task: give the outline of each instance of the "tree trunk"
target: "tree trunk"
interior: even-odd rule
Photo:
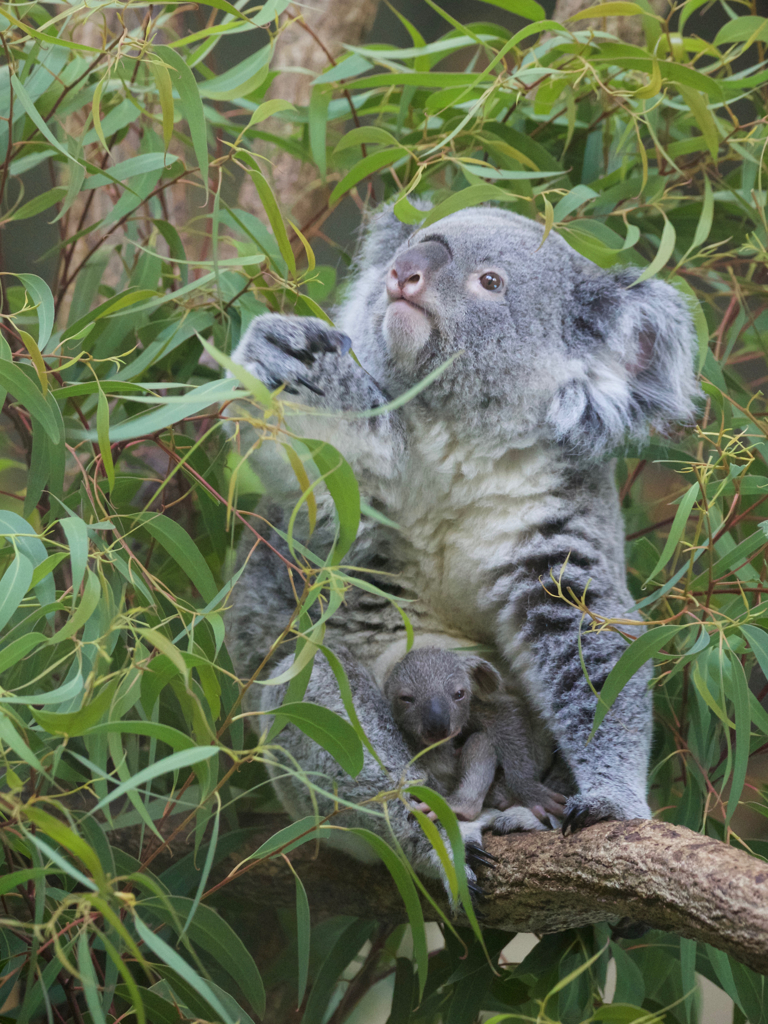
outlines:
[[[313,78],[344,53],[344,44],[358,45],[372,26],[380,0],[318,0],[310,6],[303,8],[301,13],[289,8],[288,14],[295,19],[279,36],[272,66],[274,70],[301,68],[309,70],[311,75],[285,70],[279,75],[270,93],[270,98],[283,98],[298,106],[306,106],[310,101]],[[313,165],[304,163],[276,147],[270,156],[272,186],[281,209],[300,227],[308,225],[318,226],[326,209],[331,186],[322,184]],[[249,177],[241,185],[239,205],[246,210],[261,216],[261,208],[257,193]],[[279,132],[282,122],[269,122],[270,131]]]

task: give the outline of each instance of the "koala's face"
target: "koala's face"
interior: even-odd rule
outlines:
[[[535,222],[500,209],[476,208],[451,215],[399,242],[389,257],[365,277],[371,332],[364,349],[378,353],[374,370],[394,392],[404,389],[459,352],[458,358],[423,398],[426,403],[441,406],[448,395],[477,408],[514,404],[517,415],[542,417],[559,384],[569,376],[570,355],[563,338],[563,310],[577,273],[598,271],[552,234],[541,247],[542,229]]]
[[[341,328],[350,334],[364,366],[391,395],[400,394],[455,355],[456,359],[406,409],[422,409],[432,416],[462,422],[463,434],[493,444],[495,439],[524,446],[542,439],[555,439],[596,453],[618,443],[628,430],[641,434],[649,422],[662,426],[670,420],[690,415],[696,384],[691,364],[695,342],[686,301],[667,283],[651,280],[635,285],[636,267],[607,273],[575,251],[554,231],[543,241],[542,225],[501,208],[468,208],[413,232],[386,210],[373,220],[367,235],[352,292],[342,312]]]
[[[411,652],[396,665],[385,684],[385,695],[390,703],[395,721],[410,743],[419,748],[423,748],[460,733],[469,722],[472,687],[470,678],[460,658],[438,649],[426,648]]]

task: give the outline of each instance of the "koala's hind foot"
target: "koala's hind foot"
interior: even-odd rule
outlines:
[[[492,827],[494,833],[500,835],[523,831],[547,831],[549,826],[540,820],[531,809],[521,806],[515,806],[502,811],[495,817]]]
[[[644,819],[650,818],[650,810],[644,800],[636,800],[623,805],[618,799],[606,796],[578,794],[567,799],[561,827],[563,834],[573,833],[602,821]]]
[[[234,356],[237,361],[271,388],[285,384],[287,392],[296,393],[295,384],[301,384],[315,394],[323,395],[324,391],[311,378],[311,370],[318,355],[329,353],[346,356],[351,346],[350,338],[318,318],[304,317],[296,318],[273,314],[267,314],[252,320]]]

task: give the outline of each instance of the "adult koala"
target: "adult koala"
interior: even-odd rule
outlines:
[[[235,352],[234,359],[272,387],[285,382],[296,401],[312,408],[289,417],[293,432],[331,442],[352,465],[369,502],[400,526],[398,531],[366,519],[348,562],[394,573],[421,645],[489,644],[510,687],[519,686],[548,725],[575,781],[562,824],[565,831],[606,819],[648,818],[646,791],[651,728],[650,665],[633,676],[588,745],[598,692],[627,644],[615,631],[592,632],[581,611],[556,595],[552,576],[600,616],[625,618],[633,602],[625,584],[624,535],[610,450],[624,439],[690,416],[695,393],[692,321],[684,300],[669,284],[651,280],[631,287],[634,271],[605,272],[571,249],[563,239],[525,218],[493,207],[458,211],[420,231],[402,224],[386,209],[371,220],[344,306],[336,313],[337,332],[317,319],[266,315],[253,320]],[[248,677],[288,618],[295,594],[281,561],[262,545],[251,560],[235,592],[230,634],[238,670]],[[398,611],[357,589],[330,623],[325,643],[342,643],[380,684],[407,647]],[[299,492],[293,474],[277,457],[279,446],[261,446],[255,465],[278,502],[266,516],[287,514]],[[440,376],[407,404],[376,416],[358,417],[402,394],[451,357],[455,358]],[[335,533],[331,502],[320,508],[311,548],[326,553]],[[351,336],[360,366],[345,354]]]

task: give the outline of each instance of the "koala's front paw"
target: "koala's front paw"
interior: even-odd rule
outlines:
[[[319,319],[308,317],[287,317],[276,314],[265,314],[252,321],[233,355],[234,360],[242,365],[272,389],[284,384],[288,392],[297,393],[296,385],[302,385],[315,394],[323,395],[324,391],[311,376],[317,355],[329,353],[346,356],[351,346],[350,338]]]
[[[578,794],[568,798],[562,823],[562,831],[564,835],[575,832],[602,821],[619,820],[631,820],[637,818],[650,818],[650,812],[645,802],[634,801],[632,805],[622,803],[617,799],[602,795]]]

